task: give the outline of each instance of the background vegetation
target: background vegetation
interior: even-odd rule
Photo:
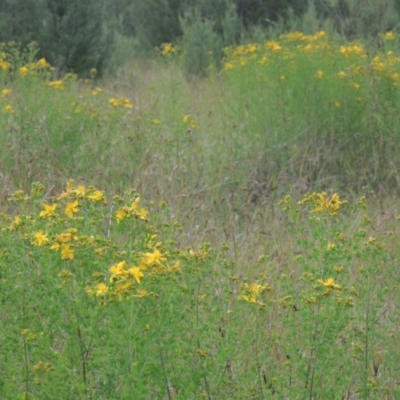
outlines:
[[[399,210],[399,97],[400,69],[397,2],[391,1],[374,2],[342,1],[289,2],[247,1],[131,1],[97,2],[8,0],[1,3],[0,94],[0,316],[0,397],[8,399],[78,398],[97,399],[272,399],[293,398],[324,399],[399,399],[398,369],[400,349],[397,333],[400,327],[398,262]]]
[[[15,41],[24,45],[36,40],[40,49],[39,57],[44,57],[61,73],[67,70],[83,75],[91,68],[98,68],[99,75],[104,71],[113,71],[128,58],[152,54],[154,48],[162,43],[175,43],[182,42],[183,50],[187,52],[186,63],[193,63],[192,58],[196,59],[196,66],[185,66],[188,73],[204,73],[201,55],[193,55],[196,51],[202,54],[204,46],[210,47],[207,51],[213,50],[214,62],[219,63],[221,56],[221,49],[226,46],[249,40],[275,37],[282,32],[298,30],[308,33],[314,33],[321,29],[350,39],[361,38],[373,39],[379,33],[398,28],[400,4],[398,0],[369,1],[343,0],[299,0],[293,1],[257,0],[150,0],[145,2],[138,0],[105,0],[81,2],[77,0],[3,0],[0,5],[0,42]],[[208,38],[203,42],[198,39],[204,35]]]

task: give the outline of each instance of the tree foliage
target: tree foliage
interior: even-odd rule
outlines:
[[[40,43],[42,47],[43,54],[52,64],[56,66],[61,73],[67,70],[71,70],[79,74],[94,68],[101,72],[105,60],[111,43],[107,39],[104,20],[105,22],[104,8],[101,2],[93,0],[47,0],[47,6],[49,13]]]
[[[400,26],[400,0],[253,0],[56,0],[0,0],[0,42],[15,41],[25,45],[32,41],[37,41],[41,50],[40,54],[57,66],[57,71],[61,74],[68,70],[83,75],[91,68],[96,68],[100,73],[106,67],[112,57],[114,46],[121,53],[121,43],[128,48],[131,43],[137,52],[151,52],[155,47],[167,42],[181,42],[188,53],[195,51],[186,46],[198,44],[201,48],[198,59],[208,58],[200,56],[206,43],[211,46],[209,50],[217,54],[216,45],[225,46],[238,43],[243,36],[251,37],[252,33],[268,30],[268,34],[277,34],[288,29],[301,29],[309,32],[327,25],[340,34],[350,38],[371,36]],[[115,40],[119,40],[119,44],[115,45]]]
[[[2,42],[17,41],[25,44],[39,39],[38,34],[42,29],[44,21],[47,17],[45,0],[0,0],[0,41]]]

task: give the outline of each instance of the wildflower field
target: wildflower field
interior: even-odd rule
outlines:
[[[397,34],[391,32],[381,35],[374,46],[339,41],[321,32],[308,36],[297,32],[260,44],[253,43],[226,49],[221,71],[210,65],[208,78],[186,80],[179,70],[180,49],[164,43],[154,61],[131,63],[115,77],[99,82],[93,69],[83,81],[70,73],[60,78],[44,58],[37,61],[35,45],[23,51],[11,43],[0,46],[0,131],[2,147],[0,162],[0,315],[0,398],[11,399],[400,399],[400,350],[399,199],[399,62]]]

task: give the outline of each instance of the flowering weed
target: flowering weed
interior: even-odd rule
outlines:
[[[397,176],[397,158],[382,158],[395,149],[397,86],[396,34],[382,37],[384,51],[369,51],[360,43],[340,43],[322,33],[310,36],[294,33],[270,42],[226,49],[226,65],[220,75],[213,71],[208,79],[186,82],[177,68],[172,44],[161,48],[169,62],[122,71],[117,83],[91,80],[79,81],[71,73],[57,78],[48,63],[0,48],[0,135],[5,149],[0,160],[0,297],[2,324],[0,328],[0,392],[3,398],[214,398],[219,399],[280,398],[399,398],[398,294],[398,199],[384,195]],[[383,190],[357,200],[354,188],[370,189],[385,175]],[[332,188],[345,187],[339,196]],[[290,193],[277,204],[281,193]],[[64,184],[71,175],[77,178]]]

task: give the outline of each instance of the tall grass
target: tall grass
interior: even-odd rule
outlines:
[[[279,41],[270,41],[263,45],[251,45],[228,49],[225,67],[226,78],[234,91],[232,107],[239,107],[235,110],[238,120],[251,134],[253,145],[264,152],[265,172],[268,176],[268,158],[278,163],[280,171],[285,170],[292,178],[306,180],[312,187],[329,188],[367,187],[374,190],[396,188],[398,184],[396,147],[398,134],[396,130],[397,120],[399,66],[396,52],[397,42],[393,32],[382,37],[382,47],[378,53],[365,49],[361,43],[342,43],[327,37],[324,32],[309,36],[298,33],[283,35]]]
[[[224,72],[188,82],[179,70],[179,52],[164,44],[158,60],[132,64],[111,81],[78,81],[74,75],[52,81],[52,68],[43,60],[13,65],[11,55],[1,54],[0,138],[5,147],[0,157],[1,191],[0,285],[2,322],[0,339],[2,349],[0,391],[3,398],[182,398],[309,398],[381,398],[396,399],[400,395],[397,377],[398,353],[398,279],[396,275],[398,222],[396,138],[397,64],[394,35],[382,36],[384,51],[370,54],[361,44],[338,43],[321,33],[315,36],[287,35],[278,41],[227,49]]]

